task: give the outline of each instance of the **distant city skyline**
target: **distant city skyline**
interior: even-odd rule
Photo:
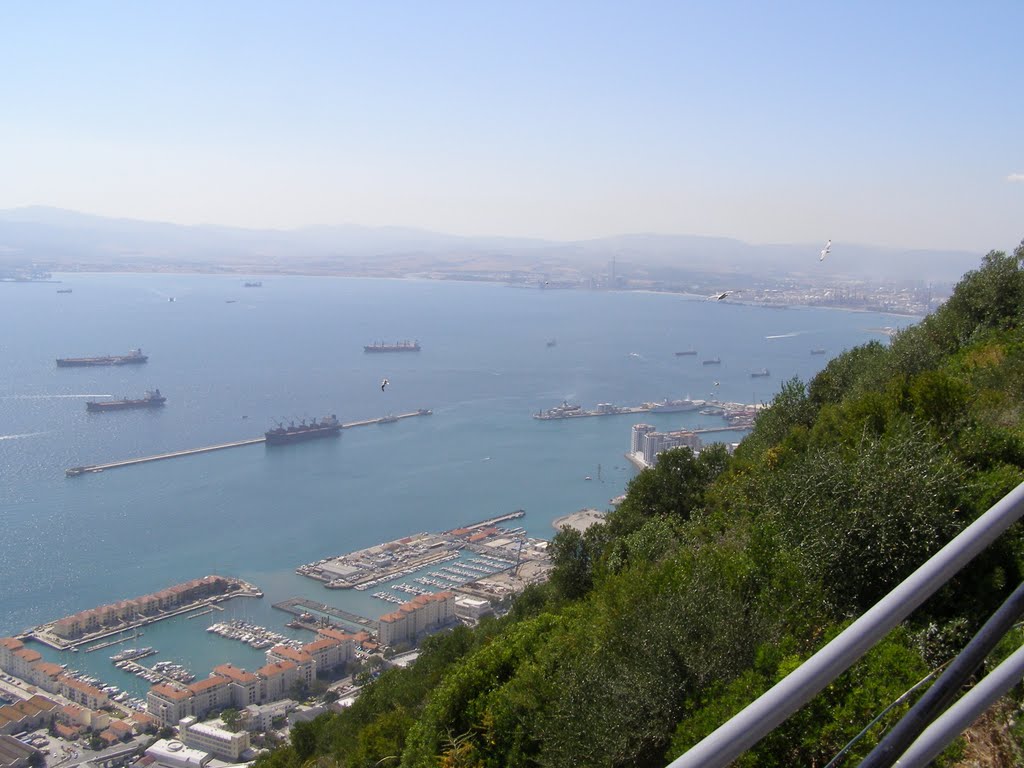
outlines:
[[[0,84],[0,209],[39,205],[140,220],[276,229],[323,225],[404,226],[457,235],[528,237],[567,241],[634,233],[686,234],[735,238],[753,243],[853,242],[900,248],[1010,249],[1024,237],[1024,106],[1017,97],[1022,71],[1016,35],[1024,25],[1024,4],[1006,0],[980,5],[942,3],[786,4],[653,2],[627,7],[610,3],[528,3],[505,7],[449,3],[368,6],[351,3],[128,5],[13,6],[5,9],[4,79]]]

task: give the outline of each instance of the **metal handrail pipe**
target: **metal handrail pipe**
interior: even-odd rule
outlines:
[[[781,681],[685,753],[669,764],[668,768],[724,768],[765,736],[816,695],[856,661],[1024,514],[1024,482],[995,504],[846,629]]]
[[[969,679],[981,666],[986,658],[1024,612],[1024,582],[1022,582],[956,657],[945,671],[928,690],[890,730],[860,764],[859,768],[889,768],[948,706]]]
[[[1019,684],[1024,674],[1024,646],[1022,646],[935,720],[894,764],[894,768],[918,768],[929,765],[956,737],[976,720],[989,707],[1015,685]]]

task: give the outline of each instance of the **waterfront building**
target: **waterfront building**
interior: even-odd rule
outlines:
[[[109,697],[107,693],[94,686],[66,675],[59,678],[61,695],[74,703],[79,704],[90,709],[101,709],[109,705]]]
[[[413,643],[422,634],[449,624],[455,620],[455,595],[451,592],[443,592],[430,595],[419,595],[413,600],[402,604],[397,611],[384,615],[378,620],[379,628],[379,641],[381,645],[392,646],[403,643]]]
[[[631,436],[631,453],[635,454],[643,452],[643,439],[645,434],[657,431],[653,425],[641,423],[633,426]]]
[[[51,630],[54,635],[68,640],[107,629],[125,625],[143,617],[155,615],[209,597],[234,591],[240,586],[236,580],[214,575],[210,575],[164,589],[159,592],[83,611],[58,620],[52,624]]]
[[[296,676],[307,688],[311,687],[317,672],[315,661],[311,655],[304,651],[295,649],[286,645],[278,645],[269,649],[266,653],[267,663],[290,661],[296,666]]]
[[[12,637],[0,638],[0,670],[23,680],[30,680],[31,666],[42,658],[38,652],[25,647],[24,642]]]
[[[160,768],[204,768],[213,757],[206,752],[188,747],[178,740],[161,739],[146,749],[145,754],[154,760],[154,765]]]
[[[60,678],[64,673],[64,669],[61,665],[51,662],[39,661],[31,665],[29,672],[28,682],[51,693],[59,693],[61,686]]]
[[[194,694],[189,690],[163,683],[152,686],[147,695],[147,712],[158,719],[161,726],[174,726],[183,718],[193,714],[192,699]]]
[[[187,689],[192,693],[191,714],[201,717],[212,711],[222,709],[232,704],[232,693],[230,687],[230,679],[215,675],[188,685]]]
[[[218,666],[213,669],[213,675],[228,679],[232,705],[239,710],[253,704],[257,704],[260,700],[260,680],[256,675],[227,663]]]
[[[195,717],[185,717],[179,723],[179,738],[188,747],[210,753],[216,757],[234,763],[239,762],[240,756],[249,749],[250,744],[248,731],[232,732],[208,723],[198,723]]]
[[[394,646],[400,643],[406,642],[408,638],[407,623],[407,618],[406,614],[396,611],[382,616],[378,619],[379,629],[379,640],[381,645],[386,646]]]
[[[643,435],[643,442],[642,446],[643,460],[648,466],[654,466],[657,455],[667,450],[678,447],[689,447],[695,451],[699,451],[701,444],[699,436],[689,431],[682,430],[669,432],[649,432]]]
[[[324,671],[338,668],[350,662],[353,657],[353,640],[351,636],[346,636],[344,640],[331,637],[322,637],[318,640],[302,646],[302,650],[313,658],[317,673]]]
[[[255,672],[260,679],[261,691],[260,701],[265,702],[285,698],[289,692],[294,681],[298,679],[297,667],[294,662],[288,661],[277,661],[279,662],[269,663]]]

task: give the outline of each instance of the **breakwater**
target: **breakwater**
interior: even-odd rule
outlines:
[[[176,458],[247,446],[267,442],[265,437],[255,438],[203,447],[105,463],[73,467],[64,471],[67,477],[75,477],[85,474],[102,472],[107,470]],[[396,415],[390,415],[342,424],[341,429],[378,424],[392,423],[399,420],[418,416],[431,415],[432,411],[428,409],[421,409],[414,412]]]

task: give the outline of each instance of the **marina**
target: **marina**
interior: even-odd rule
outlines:
[[[349,589],[364,590],[375,585],[417,572],[426,568],[459,559],[464,548],[477,552],[475,545],[498,533],[515,536],[517,532],[496,528],[501,523],[525,516],[525,510],[516,511],[441,533],[420,533],[353,552],[297,567],[296,573],[323,582],[328,589]]]
[[[297,647],[297,642],[286,636],[250,622],[238,619],[213,624],[205,630],[228,639],[236,640],[258,650],[262,650],[277,645],[287,645]]]
[[[102,464],[88,465],[70,468],[65,471],[66,476],[74,477],[89,473],[97,473],[112,469],[201,454],[267,442],[267,437],[261,437],[226,443],[205,447],[177,451],[145,457],[124,460]],[[397,415],[391,415],[349,423],[340,424],[340,429],[344,429],[373,424],[394,422],[402,419],[433,414],[430,409],[421,409],[414,412]]]

